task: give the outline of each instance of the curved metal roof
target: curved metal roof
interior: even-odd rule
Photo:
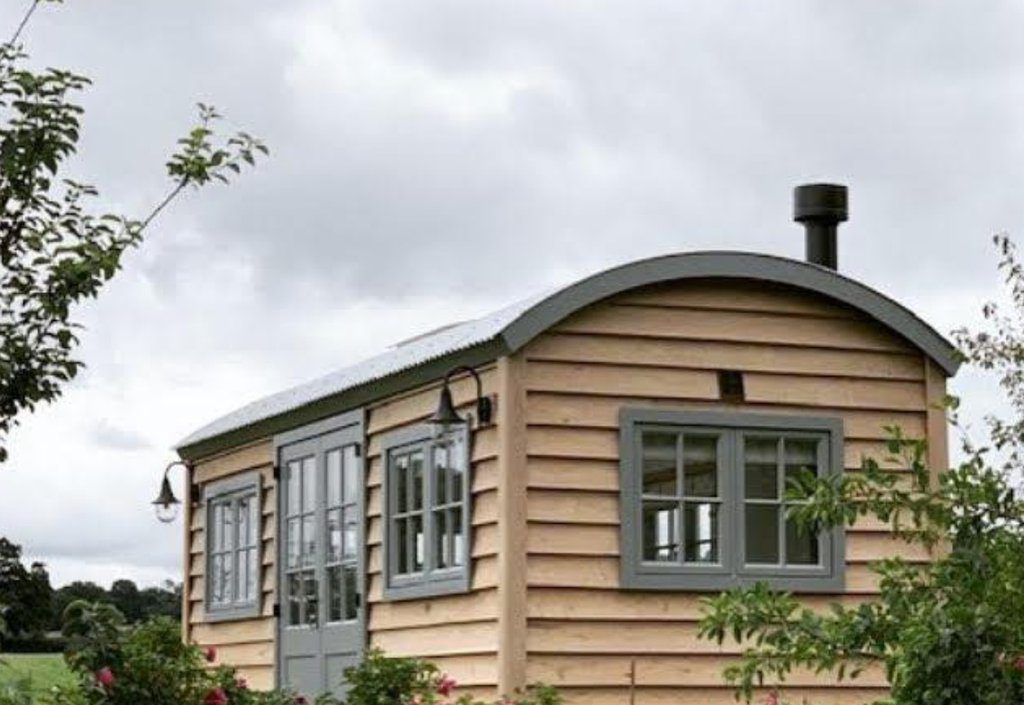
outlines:
[[[822,294],[859,310],[901,335],[925,353],[949,375],[955,374],[960,362],[953,345],[910,310],[871,288],[830,269],[810,263],[764,254],[718,251],[677,254],[636,261],[592,275],[565,288],[528,299],[481,318],[454,325],[414,339],[367,360],[312,381],[256,401],[205,425],[177,444],[179,453],[196,458],[201,450],[210,450],[212,440],[231,434],[233,443],[247,440],[241,432],[252,427],[251,441],[266,431],[274,432],[274,426],[263,423],[277,418],[284,424],[282,416],[331,398],[333,414],[345,410],[346,393],[362,390],[361,403],[395,392],[381,388],[376,395],[368,385],[376,385],[399,374],[411,372],[461,352],[477,349],[491,358],[519,350],[537,335],[580,309],[608,297],[638,287],[670,281],[700,278],[740,278],[778,283]],[[418,380],[409,378],[409,387],[440,376],[433,368],[430,375]],[[357,405],[355,397],[350,399],[350,407]]]

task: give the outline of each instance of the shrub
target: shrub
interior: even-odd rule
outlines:
[[[418,659],[386,657],[380,650],[371,650],[361,665],[346,670],[345,675],[350,687],[345,701],[347,705],[488,705],[468,694],[459,695],[457,682],[430,663]],[[513,698],[504,697],[494,705],[560,705],[563,701],[557,691],[549,686],[535,684]]]
[[[265,693],[251,690],[233,668],[226,666],[209,668],[207,654],[197,646],[182,643],[178,623],[164,616],[133,627],[125,627],[122,615],[112,605],[78,601],[70,604],[65,612],[64,635],[68,642],[67,663],[79,679],[77,688],[54,691],[53,705],[292,705],[296,700],[294,694],[278,691]]]

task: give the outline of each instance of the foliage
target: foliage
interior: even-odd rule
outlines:
[[[170,182],[168,194],[147,214],[140,217],[92,211],[89,203],[99,195],[95,186],[67,177],[67,160],[76,153],[84,110],[74,99],[91,84],[89,79],[71,71],[53,68],[35,71],[26,66],[27,56],[17,40],[40,0],[34,0],[11,41],[0,46],[0,463],[7,457],[6,438],[22,412],[31,412],[41,403],[53,403],[84,365],[75,356],[80,326],[72,319],[75,306],[96,295],[120,268],[126,251],[139,245],[147,227],[183,190],[216,181],[225,183],[267,150],[259,140],[242,131],[226,138],[217,135],[215,126],[220,117],[214,108],[200,103],[197,125],[178,142],[178,148],[165,165]]]
[[[1012,488],[1012,477],[1019,472],[1024,413],[1016,422],[992,422],[993,445],[1005,451],[1003,463],[996,463],[991,449],[964,443],[964,461],[949,471],[929,472],[924,442],[904,437],[897,429],[889,429],[887,467],[907,468],[909,473],[886,472],[877,460],[865,460],[862,473],[797,481],[786,492],[793,504],[789,514],[804,531],[847,525],[866,514],[887,522],[896,538],[931,551],[931,562],[917,565],[898,555],[871,566],[879,581],[879,595],[856,606],[833,605],[826,611],[813,611],[789,594],[771,592],[764,584],[707,599],[700,633],[721,643],[727,636],[746,645],[743,657],[724,674],[749,702],[757,686],[779,687],[797,669],[832,673],[840,679],[857,677],[867,667],[885,674],[892,686],[889,702],[899,705],[1000,705],[1024,702],[1024,507]],[[1019,415],[1024,411],[1024,342],[1020,325],[1024,317],[1024,273],[1007,241],[999,240],[1017,315],[1014,327],[995,315],[996,307],[986,306],[986,316],[996,324],[997,333],[957,334],[962,348],[970,360],[1001,373],[1002,383]]]
[[[378,650],[371,650],[360,665],[346,670],[345,677],[350,686],[345,701],[346,705],[439,705],[443,704],[464,705],[487,705],[471,695],[458,693],[458,684],[432,664],[418,659],[388,657]],[[513,698],[503,698],[495,705],[561,705],[563,700],[557,691],[549,686],[535,685]]]
[[[50,622],[52,594],[49,577],[44,566],[39,563],[34,563],[27,569],[21,561],[22,547],[0,536],[0,603],[6,606],[3,611],[5,630],[12,637],[37,634],[45,630]]]
[[[181,584],[166,581],[162,587],[148,587],[140,590],[133,581],[122,579],[114,582],[109,590],[89,581],[75,581],[55,590],[53,598],[53,616],[52,627],[59,629],[62,623],[62,616],[68,605],[77,600],[84,600],[90,602],[105,602],[113,605],[124,615],[128,623],[136,623],[158,616],[166,616],[175,619],[180,619],[181,611]]]
[[[126,629],[124,617],[109,604],[80,602],[71,603],[66,611],[64,633],[70,644],[65,659],[77,678],[77,688],[60,690],[53,698],[55,705],[215,705],[290,705],[295,702],[295,695],[280,691],[265,693],[254,691],[228,666],[210,667],[211,656],[197,647],[182,643],[179,625],[168,618],[158,618]]]

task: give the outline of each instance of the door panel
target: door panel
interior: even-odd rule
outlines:
[[[278,559],[280,581],[279,654],[281,684],[313,697],[326,691],[344,695],[343,670],[360,662],[365,644],[365,622],[362,596],[365,580],[363,460],[361,456],[362,429],[361,414],[345,416],[354,422],[308,439],[295,441],[279,447],[279,462],[281,470],[278,531],[281,538]]]

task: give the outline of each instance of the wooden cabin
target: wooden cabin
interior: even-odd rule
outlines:
[[[814,216],[833,228],[807,229],[811,262],[727,251],[679,254],[629,263],[475,320],[436,330],[354,366],[242,407],[191,434],[178,448],[192,475],[186,523],[184,639],[217,648],[219,661],[236,665],[254,687],[291,686],[308,693],[343,689],[342,671],[373,646],[393,655],[426,657],[480,696],[495,696],[537,681],[559,686],[572,703],[732,703],[720,673],[738,649],[697,639],[700,599],[709,593],[763,579],[814,604],[863,600],[878,589],[868,564],[891,554],[925,562],[927,555],[891,540],[884,526],[869,522],[816,536],[799,535],[785,520],[782,487],[794,473],[856,472],[864,455],[882,456],[887,424],[928,440],[931,467],[947,467],[946,422],[940,404],[957,363],[952,346],[910,310],[834,269],[835,216]],[[885,694],[885,675],[870,671],[854,682],[796,674],[788,696],[820,703],[862,703]],[[444,386],[465,423],[431,424]],[[490,409],[481,408],[475,379],[466,366],[478,373]]]

